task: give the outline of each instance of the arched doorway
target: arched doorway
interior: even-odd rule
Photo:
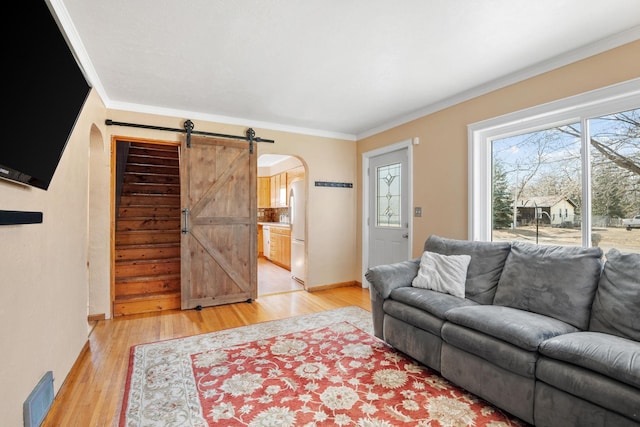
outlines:
[[[258,292],[258,296],[276,293],[304,290],[304,280],[306,269],[306,255],[303,247],[292,245],[292,237],[300,235],[299,224],[292,216],[293,210],[292,201],[290,197],[292,188],[297,186],[296,182],[304,182],[306,176],[305,167],[301,160],[293,156],[276,154],[263,154],[258,159]],[[302,219],[306,218],[306,210],[303,203],[302,214]],[[299,271],[294,278],[292,273],[292,266],[294,272]],[[299,243],[301,239],[294,239]]]

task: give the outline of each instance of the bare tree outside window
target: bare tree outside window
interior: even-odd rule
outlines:
[[[622,219],[640,215],[640,108],[587,120],[586,129],[582,130],[579,122],[508,137],[492,141],[493,176],[492,240],[504,241],[523,240],[544,244],[583,245],[581,229],[584,215],[588,213],[592,226],[590,244],[608,248],[615,247],[623,251],[640,252],[640,230],[627,231],[622,225]],[[588,131],[589,151],[589,180],[583,180],[583,155],[581,148],[581,134]],[[591,198],[590,212],[584,212],[582,186],[587,184]]]

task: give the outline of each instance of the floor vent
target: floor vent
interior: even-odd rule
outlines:
[[[54,395],[53,388],[53,375],[52,371],[48,371],[42,378],[26,400],[23,405],[24,427],[38,427],[42,423],[53,402]]]

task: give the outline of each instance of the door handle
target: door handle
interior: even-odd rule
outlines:
[[[406,238],[405,239],[409,237],[408,233],[404,233],[403,235],[402,233],[402,238]]]
[[[188,218],[189,210],[188,208],[184,208],[182,209],[183,219],[183,225],[182,232],[183,234],[187,234],[189,232],[188,225]]]

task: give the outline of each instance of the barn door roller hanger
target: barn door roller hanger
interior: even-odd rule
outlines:
[[[244,140],[248,141],[250,153],[253,154],[254,143],[259,142],[274,143],[274,140],[266,139],[255,136],[255,131],[251,128],[247,129],[245,136],[232,135],[208,132],[194,130],[195,125],[191,120],[187,119],[184,123],[184,129],[172,128],[123,122],[118,122],[108,119],[105,122],[106,125],[111,125],[131,127],[167,131],[182,133],[186,133],[186,144],[189,149],[191,146],[191,135],[199,135]]]

